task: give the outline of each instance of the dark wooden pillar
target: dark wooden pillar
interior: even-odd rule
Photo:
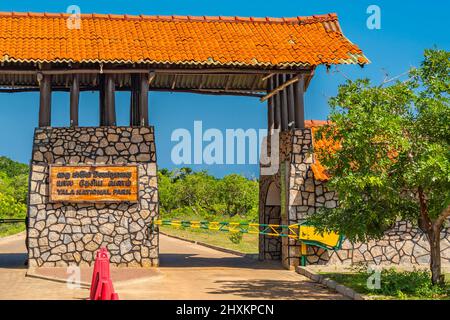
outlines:
[[[294,98],[295,104],[295,118],[296,128],[304,128],[305,120],[304,99],[304,76],[302,76],[295,84],[294,92],[295,100]]]
[[[105,75],[100,73],[99,78],[99,87],[98,85],[99,91],[99,118],[100,126],[106,126],[106,113],[105,94]]]
[[[142,74],[140,75],[139,92],[139,125],[142,126],[148,126],[149,124],[148,109],[148,91],[149,87],[148,80],[149,75],[147,74]]]
[[[278,93],[274,95],[273,103],[274,101],[274,128],[277,129],[281,129],[281,97],[279,93]],[[279,86],[279,80],[278,75],[275,75],[274,77],[274,81],[273,83],[275,88]]]
[[[280,94],[281,96],[281,127],[283,131],[288,129],[288,104],[287,93],[286,89],[283,89]],[[279,76],[280,81],[280,85],[285,83],[286,81],[286,74],[285,76],[284,74]]]
[[[79,125],[79,99],[80,89],[79,80],[79,76],[75,74],[76,75],[73,75],[72,81],[70,89],[70,126],[75,127]]]
[[[274,98],[272,97],[271,96],[268,100],[268,132],[270,133],[274,128]],[[271,92],[269,91],[273,90],[273,81],[271,77],[268,82],[268,91]]]
[[[44,127],[51,126],[51,75],[43,75],[40,84],[40,97],[39,120],[39,127]]]
[[[105,115],[106,125],[109,126],[116,126],[116,122],[115,99],[115,90],[114,75],[110,74],[108,74],[105,78]]]
[[[130,104],[130,126],[139,126],[139,75],[135,74],[131,74],[131,83]]]
[[[295,118],[295,104],[294,87],[293,85],[289,85],[286,90],[287,90],[288,104],[288,123],[292,125],[291,126],[290,129],[294,129],[298,127],[297,126]],[[293,77],[288,77],[291,78]]]

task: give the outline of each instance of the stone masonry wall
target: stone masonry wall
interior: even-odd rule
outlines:
[[[371,241],[367,243],[355,243],[345,240],[340,251],[329,251],[314,247],[309,247],[307,262],[311,264],[355,264],[359,263],[376,264],[429,264],[429,246],[425,234],[418,228],[405,221],[399,221],[393,228],[385,232],[385,236],[380,241]],[[310,167],[313,162],[312,147],[312,135],[310,129],[295,130],[292,137],[292,148],[290,181],[289,214],[292,223],[304,221],[306,217],[322,207],[333,208],[338,205],[338,198],[334,191],[328,190],[324,182],[316,180]],[[450,265],[450,228],[445,228],[441,234],[442,264]],[[295,243],[291,240],[290,256],[294,258],[296,264],[298,260],[299,251]]]
[[[270,186],[273,183],[277,183],[273,176],[260,176],[260,196],[259,213],[260,211],[259,220],[259,224],[270,224],[281,225],[281,218],[280,205],[268,204],[266,203]],[[264,235],[260,235],[259,246],[259,260],[281,260],[281,239],[277,237],[273,237]],[[279,186],[277,189],[279,190]]]
[[[425,234],[418,228],[405,221],[398,221],[394,227],[385,233],[385,237],[381,240],[377,241],[371,241],[367,243],[357,243],[353,244],[349,241],[345,240],[340,251],[332,252],[320,252],[320,260],[327,261],[331,264],[356,264],[360,263],[367,264],[373,263],[382,265],[387,264],[400,264],[429,265],[430,261],[430,254],[428,241]],[[441,233],[441,256],[443,265],[450,266],[450,228],[445,228]]]
[[[322,207],[335,208],[338,204],[338,195],[333,191],[328,189],[325,182],[316,180],[310,166],[314,162],[312,143],[313,138],[310,129],[302,129],[291,132],[283,132],[280,138],[280,161],[286,163],[289,168],[286,173],[286,179],[288,186],[286,203],[288,215],[287,224],[293,224],[303,222],[308,216],[313,214]],[[378,241],[371,241],[367,243],[352,243],[346,239],[343,243],[341,250],[335,251],[324,250],[313,246],[308,246],[307,264],[355,264],[359,263],[374,264],[429,264],[429,245],[425,234],[418,228],[405,221],[399,221],[393,228],[387,231],[382,239]],[[293,239],[288,239],[287,248],[281,249],[287,251],[286,259],[288,260],[286,264],[292,266],[298,265],[300,261],[300,243]],[[450,265],[450,226],[442,231],[441,236],[442,265]],[[279,171],[276,175],[261,177],[262,181],[275,181],[279,183],[281,178]],[[260,196],[266,193],[269,183],[260,183]],[[260,205],[260,209],[268,210]],[[265,201],[261,197],[261,202]]]
[[[111,256],[111,264],[119,266],[139,266],[146,267],[158,265],[158,234],[149,228],[150,223],[158,214],[157,169],[153,127],[80,127],[78,128],[39,128],[35,130],[32,159],[30,173],[28,219],[28,251],[30,267],[80,265],[84,264],[91,265],[94,261],[96,251],[103,246],[107,247]],[[97,164],[116,165],[137,165],[139,178],[139,203],[49,203],[49,185],[48,177],[50,164],[85,165]]]
[[[280,197],[280,175],[279,171],[272,175],[270,174],[265,174],[264,168],[266,168],[279,165],[271,162],[279,162],[277,161],[272,161],[264,165],[262,163],[260,169],[259,190],[259,224],[273,224],[278,225],[282,224]],[[259,234],[259,260],[282,260],[282,242],[281,238]],[[267,156],[270,157],[271,149],[271,140],[277,138],[275,135],[274,138],[266,140]],[[276,195],[272,194],[274,193],[279,193]],[[275,145],[274,148],[278,146]]]

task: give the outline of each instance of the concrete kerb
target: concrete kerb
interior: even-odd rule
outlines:
[[[299,266],[296,268],[296,272],[312,280],[313,281],[324,285],[330,289],[334,290],[339,293],[353,300],[368,300],[368,298],[356,292],[356,291],[322,275],[315,273],[306,267]]]
[[[184,241],[202,246],[219,251],[226,253],[232,254],[243,257],[251,259],[258,260],[259,256],[258,254],[248,254],[221,247],[194,240],[191,240],[172,235],[159,231],[159,233],[164,235],[168,237],[183,241]]]
[[[21,237],[25,235],[26,235],[26,231],[21,231],[21,232],[14,234],[8,236],[0,237],[0,243],[5,242],[11,241]]]
[[[67,283],[67,280],[61,279],[61,278],[44,275],[36,274],[34,268],[29,268],[26,273],[26,277],[34,278],[44,280],[52,281],[60,283]],[[74,281],[70,284],[77,285],[89,289],[91,285],[90,283],[79,281]]]

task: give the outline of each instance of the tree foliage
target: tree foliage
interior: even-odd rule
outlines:
[[[258,181],[250,180],[238,174],[232,174],[220,179],[214,177],[210,175],[205,171],[195,172],[188,168],[180,168],[182,169],[171,171],[164,169],[160,170],[158,174],[159,182],[160,209],[163,216],[168,217],[186,217],[192,215],[204,219],[223,219],[238,218],[253,221],[257,221],[258,203]]]
[[[25,217],[26,211],[26,204],[28,188],[28,166],[14,161],[5,157],[0,157],[0,218]]]
[[[400,219],[411,221],[420,227],[427,235],[430,241],[432,266],[437,257],[433,257],[433,248],[438,250],[440,230],[450,214],[450,53],[442,50],[431,49],[425,51],[424,60],[419,68],[411,69],[407,81],[388,81],[378,86],[372,85],[369,80],[348,81],[339,88],[337,96],[330,100],[331,112],[330,117],[331,123],[318,131],[317,138],[335,139],[341,146],[333,152],[318,149],[317,156],[328,169],[330,176],[329,187],[337,191],[339,198],[339,208],[322,210],[312,217],[312,222],[321,227],[331,229],[346,235],[351,240],[363,241],[381,237],[384,231]],[[437,280],[433,272],[433,280]]]

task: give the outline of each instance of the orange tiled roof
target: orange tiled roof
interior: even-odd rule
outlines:
[[[321,64],[364,64],[369,62],[360,49],[346,38],[340,29],[337,16],[332,14],[307,17],[285,18],[198,17],[188,16],[142,16],[85,14],[81,15],[81,29],[67,29],[68,14],[29,13],[0,13],[0,62],[79,62],[148,63],[178,64],[282,67],[315,66]]]

